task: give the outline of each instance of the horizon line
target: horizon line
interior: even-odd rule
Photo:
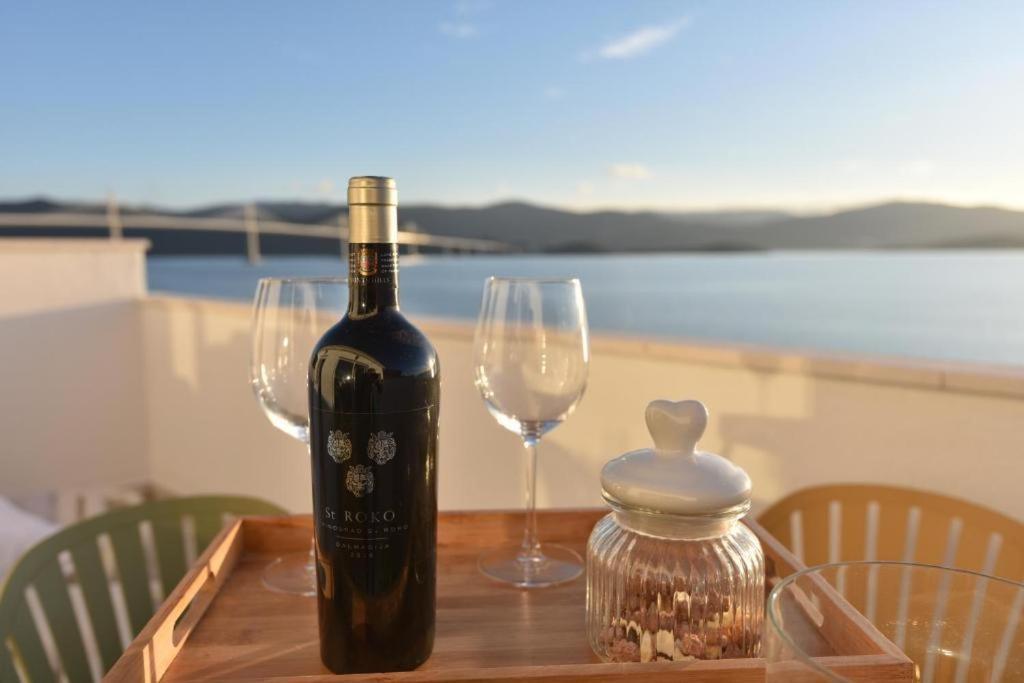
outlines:
[[[553,204],[519,197],[511,197],[475,203],[447,203],[424,200],[413,200],[401,203],[398,207],[433,208],[452,210],[481,210],[509,204],[527,205],[536,208],[578,214],[614,213],[637,214],[717,214],[740,213],[780,213],[796,216],[823,216],[895,204],[929,205],[963,209],[994,209],[1024,213],[1024,205],[1018,206],[993,202],[964,203],[927,197],[894,196],[886,198],[840,202],[809,203],[799,207],[768,204],[722,204],[670,207],[653,205],[648,207],[597,205],[585,207]],[[286,203],[346,207],[348,202],[306,198],[260,198],[245,200],[221,200],[184,204],[143,201],[123,201],[115,196],[119,208],[183,211],[192,211],[221,206],[243,206],[249,204]],[[18,197],[0,198],[0,204],[42,201],[58,204],[89,204],[101,206],[108,204],[108,198],[81,199],[73,198],[64,199],[43,193]]]

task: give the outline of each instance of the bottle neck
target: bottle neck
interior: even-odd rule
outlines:
[[[362,318],[373,316],[386,309],[397,309],[399,305],[398,294],[398,247],[396,243],[349,243],[349,317]]]

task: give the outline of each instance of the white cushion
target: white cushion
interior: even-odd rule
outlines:
[[[0,497],[0,582],[24,552],[41,540],[57,531],[58,525],[30,513],[15,505],[5,498]]]

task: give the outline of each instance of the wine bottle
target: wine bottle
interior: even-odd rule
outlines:
[[[393,178],[355,177],[349,182],[349,307],[345,316],[324,334],[312,353],[309,377],[309,409],[318,587],[317,595],[321,656],[324,664],[335,674],[411,670],[429,658],[433,645],[435,617],[437,491],[436,478],[440,378],[438,358],[427,338],[400,313],[398,292],[397,192]]]

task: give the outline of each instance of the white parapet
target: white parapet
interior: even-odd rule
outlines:
[[[311,508],[307,448],[274,429],[259,408],[249,386],[250,308],[249,304],[145,294],[144,241],[0,240],[0,432],[5,436],[0,461],[0,495],[14,496],[48,489],[145,481],[175,493],[239,493],[260,496],[300,512]],[[1020,455],[1024,450],[1024,375],[1021,369],[786,352],[726,345],[682,343],[594,334],[589,389],[575,414],[541,441],[539,466],[540,506],[585,506],[601,504],[598,474],[603,463],[622,452],[649,445],[643,415],[649,400],[699,398],[712,412],[702,447],[735,459],[753,477],[755,506],[761,507],[799,488],[833,482],[877,482],[920,488],[965,498],[1024,520],[1024,498],[1019,493]],[[523,497],[522,446],[489,416],[473,384],[472,327],[468,322],[419,321],[440,352],[443,379],[439,476],[442,508],[519,508]]]
[[[142,298],[146,293],[145,256],[150,242],[142,239],[111,240],[107,239],[33,238],[2,238],[0,244],[0,316],[121,301]]]
[[[594,335],[589,389],[575,414],[541,441],[539,466],[539,505],[564,507],[600,505],[599,470],[607,460],[627,450],[649,446],[643,415],[648,400],[700,398],[712,413],[702,447],[736,459],[753,477],[755,504],[760,507],[798,488],[832,482],[877,482],[927,489],[968,499],[1024,519],[1024,500],[1018,492],[1019,461],[1024,445],[1024,374],[1021,370],[817,355],[720,345],[674,343]],[[147,448],[154,484],[178,492],[237,492],[265,497],[297,511],[311,508],[307,448],[269,426],[248,385],[249,305],[159,296],[142,306]],[[443,375],[439,478],[442,509],[520,508],[523,496],[522,451],[518,438],[502,429],[487,413],[473,383],[471,324],[418,321],[439,350]]]
[[[69,239],[30,239],[0,238],[0,435],[0,495],[14,497],[75,488],[146,481],[148,476],[142,352],[138,305],[146,293],[145,253],[149,243],[145,240]]]

